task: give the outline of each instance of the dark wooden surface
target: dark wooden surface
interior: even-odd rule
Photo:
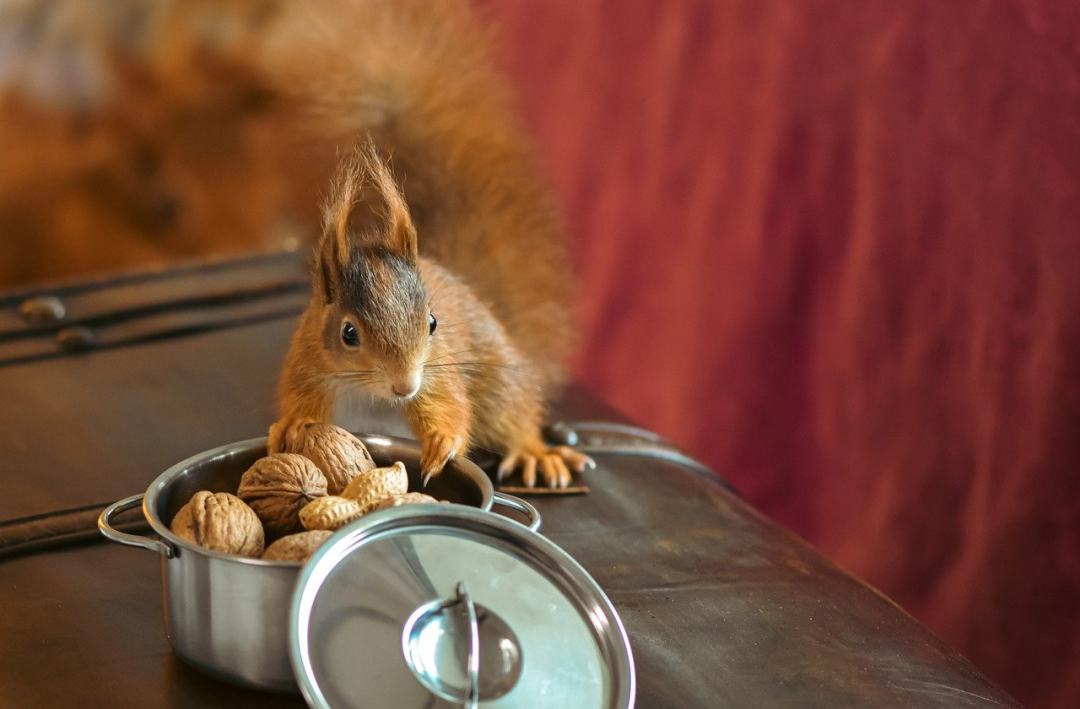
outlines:
[[[934,706],[949,707],[1014,706],[1014,702],[890,601],[834,567],[797,538],[764,519],[714,479],[680,465],[627,455],[598,455],[599,468],[587,474],[590,495],[534,499],[545,518],[545,534],[576,557],[606,590],[626,623],[637,663],[640,707]],[[261,435],[271,420],[273,383],[292,325],[291,317],[254,318],[223,326],[215,308],[237,308],[236,303],[197,304],[182,313],[194,323],[201,315],[218,325],[183,336],[152,337],[139,344],[112,343],[93,353],[46,357],[0,367],[0,490],[0,522],[109,501],[144,490],[151,479],[180,458],[225,442]],[[188,669],[173,656],[163,634],[158,560],[149,552],[96,542],[7,558],[0,565],[0,706],[210,707],[298,705],[299,699],[238,690]],[[615,413],[575,388],[555,413],[564,418],[615,419]],[[218,290],[267,266],[259,260],[216,270],[203,286]],[[399,431],[397,423],[371,418],[364,425],[373,430]],[[164,291],[191,296],[194,286],[180,278]],[[152,333],[155,312],[134,324]],[[156,298],[162,297],[162,283],[155,279]]]

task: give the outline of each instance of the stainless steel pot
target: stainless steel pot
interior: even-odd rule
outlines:
[[[162,473],[144,493],[120,500],[103,511],[97,523],[102,534],[110,540],[155,551],[161,555],[166,635],[177,654],[188,663],[218,678],[256,688],[277,691],[298,691],[289,656],[289,613],[301,565],[295,562],[268,561],[226,555],[200,548],[174,535],[167,524],[197,490],[235,492],[243,472],[265,453],[265,437],[226,445],[188,458]],[[425,491],[437,498],[489,511],[495,503],[524,513],[533,532],[540,527],[540,515],[533,506],[523,500],[494,491],[489,479],[473,462],[463,459],[450,462],[443,474],[430,481]],[[385,436],[359,435],[379,465],[402,460],[410,472],[410,489],[419,489],[419,448],[414,442]],[[119,532],[110,524],[114,515],[141,504],[144,516],[159,539]]]

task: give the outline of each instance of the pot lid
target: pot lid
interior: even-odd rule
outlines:
[[[620,709],[633,706],[635,686],[632,656],[620,618],[596,582],[564,550],[519,523],[496,514],[460,505],[413,505],[372,513],[338,531],[304,566],[294,595],[290,623],[290,652],[294,671],[307,702],[313,707],[416,708],[436,707]]]

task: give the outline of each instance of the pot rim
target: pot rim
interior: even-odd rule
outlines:
[[[299,569],[305,562],[289,560],[269,560],[223,553],[198,546],[174,534],[158,515],[156,509],[159,496],[173,483],[174,479],[196,464],[203,464],[256,449],[265,450],[267,437],[261,436],[226,444],[192,455],[169,467],[152,481],[145,492],[142,503],[142,514],[153,530],[175,549],[179,549],[213,558],[260,567],[274,567]],[[457,457],[447,463],[447,468],[456,467],[480,489],[482,501],[479,507],[466,506],[491,512],[494,495],[494,488],[486,473],[467,457]],[[388,446],[403,446],[419,452],[418,441],[389,435],[351,432],[367,445]]]

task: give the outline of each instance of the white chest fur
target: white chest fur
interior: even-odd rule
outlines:
[[[350,387],[339,391],[335,404],[334,423],[354,432],[377,433],[411,438],[412,434],[405,421],[403,406],[392,404],[380,398],[375,397],[363,389]]]

